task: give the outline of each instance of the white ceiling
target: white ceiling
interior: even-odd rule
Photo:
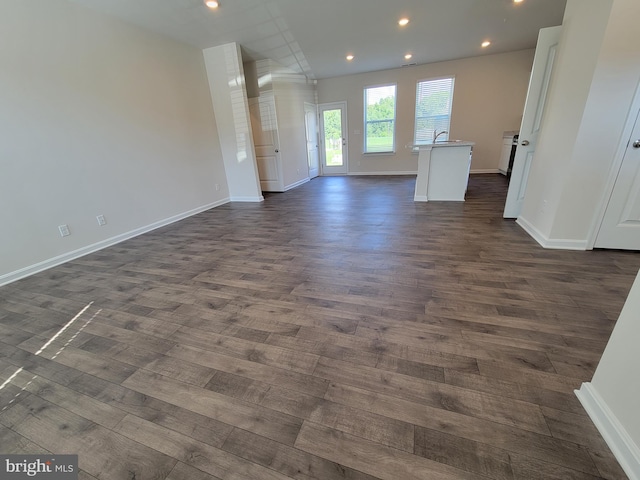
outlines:
[[[70,0],[204,49],[230,42],[240,43],[246,56],[255,60],[268,58],[312,78],[323,78],[399,67],[409,62],[418,64],[533,48],[540,28],[561,24],[566,0],[527,0],[517,5],[510,0],[221,0],[218,10],[209,10],[201,0]],[[396,23],[403,15],[412,19],[408,26],[402,28]],[[484,50],[479,44],[489,39],[493,44]],[[356,56],[352,63],[344,60],[348,52]],[[408,61],[404,59],[404,53],[413,53],[413,58]]]

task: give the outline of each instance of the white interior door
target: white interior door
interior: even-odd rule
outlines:
[[[249,100],[249,105],[255,152],[261,187],[263,191],[284,192],[284,183],[281,158],[279,152],[279,142],[275,102],[272,97],[262,97]]]
[[[620,169],[599,230],[594,246],[598,248],[626,249],[631,250],[640,250],[640,111],[638,113],[632,135],[627,145]]]
[[[317,108],[314,104],[306,103],[304,104],[305,114],[305,129],[306,133],[307,155],[309,171],[309,178],[316,178],[319,174],[319,160],[318,139],[317,116]]]
[[[320,133],[321,146],[322,170],[322,175],[333,175],[346,174],[348,170],[347,147],[347,125],[346,102],[338,102],[334,103],[319,105]]]
[[[504,212],[504,218],[518,218],[522,209],[531,163],[533,159],[546,101],[547,93],[562,27],[558,26],[540,29],[525,106],[519,136],[519,142],[514,160]]]

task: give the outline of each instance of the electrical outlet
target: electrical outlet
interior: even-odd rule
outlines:
[[[218,191],[219,191],[220,188],[219,184],[215,184],[215,190]]]
[[[61,237],[69,236],[70,235],[70,231],[68,226],[65,224],[66,225],[61,225],[58,227]]]
[[[301,169],[297,168],[297,174],[300,174],[300,170]]]
[[[107,223],[105,218],[104,215],[98,215],[96,218],[99,226],[103,226]]]

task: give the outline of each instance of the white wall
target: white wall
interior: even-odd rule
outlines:
[[[277,71],[274,80],[274,93],[278,118],[278,127],[280,139],[280,151],[283,162],[283,174],[285,190],[309,178],[306,137],[304,102],[316,104],[315,93],[315,86],[302,75],[279,75]]]
[[[551,236],[555,238],[581,239],[588,237],[600,205],[604,200],[605,188],[616,152],[621,143],[629,139],[621,137],[627,123],[630,107],[640,79],[640,29],[637,22],[640,17],[640,3],[636,0],[614,0],[605,35],[598,60],[572,158],[571,171],[561,197]]]
[[[635,368],[640,364],[640,351],[637,347],[637,341],[640,337],[640,275],[638,275],[617,322],[614,330],[592,380],[592,385],[596,389],[631,437],[635,440],[636,445],[640,447],[640,419],[639,410],[640,388],[640,379]],[[634,367],[633,372],[628,371],[630,366]]]
[[[272,95],[275,101],[279,142],[279,148],[282,165],[284,189],[286,190],[303,182],[309,178],[306,144],[306,136],[304,102],[316,104],[316,89],[315,84],[303,75],[294,72],[269,59],[255,62],[246,62],[244,66],[248,97],[253,98],[263,95]]]
[[[533,49],[503,54],[488,55],[445,62],[318,80],[318,103],[346,101],[348,118],[348,160],[350,173],[417,172],[417,155],[405,146],[413,144],[416,86],[418,81],[430,78],[455,75],[455,86],[451,125],[449,138],[467,140],[476,142],[473,153],[472,171],[497,171],[502,145],[503,131],[519,130],[533,59]],[[393,83],[397,83],[396,155],[363,155],[363,92],[365,87]]]
[[[0,283],[11,280],[94,245],[156,223],[226,201],[228,191],[201,51],[61,0],[0,2],[0,226]],[[72,235],[61,239],[56,226],[68,224]],[[95,219],[102,213],[109,223],[100,228]]]
[[[637,368],[640,363],[640,351],[637,347],[637,341],[640,336],[640,273],[634,283],[591,382],[583,385],[578,395],[630,478],[640,479],[640,419],[639,410],[640,388],[640,377],[637,372]]]
[[[258,202],[263,201],[255,155],[255,150],[252,134],[244,72],[240,47],[236,42],[203,50],[211,96],[216,117],[221,120],[218,125],[218,129],[231,200],[235,201]]]
[[[597,226],[599,208],[605,200],[605,191],[617,149],[625,139],[621,138],[636,88],[640,79],[640,31],[635,23],[640,11],[640,4],[635,0],[568,0],[556,67],[552,78],[546,110],[538,145],[531,170],[521,217],[525,224],[532,226],[546,242],[563,244],[577,248],[586,248],[589,237]],[[541,208],[546,199],[547,207]]]

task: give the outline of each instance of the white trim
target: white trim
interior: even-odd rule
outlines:
[[[229,199],[227,198],[219,201],[196,208],[130,231],[75,250],[37,263],[0,276],[0,287],[35,274],[108,247],[140,235],[176,222],[224,204],[229,203]]]
[[[465,201],[464,199],[456,198],[431,198],[427,201],[432,202],[455,202],[460,203]],[[415,198],[414,196],[414,200],[415,202]]]
[[[417,195],[418,196],[414,196],[414,201],[419,202],[426,202],[428,201],[428,197],[427,196]]]
[[[310,178],[308,177],[306,178],[305,178],[287,186],[285,186],[284,191],[287,191],[302,185],[310,181]]]
[[[471,171],[470,169],[470,174],[492,174],[503,173],[498,169],[472,169]]]
[[[518,225],[544,248],[550,249],[573,250],[582,251],[587,250],[587,240],[559,239],[549,239],[541,232],[529,222],[521,216],[515,220]]]
[[[591,382],[582,383],[580,390],[574,391],[584,408],[630,480],[640,480],[640,448],[635,443],[626,430],[606,403],[599,394]]]
[[[579,251],[585,251],[588,249],[586,240],[560,239],[548,239],[545,248],[552,249],[568,250]]]
[[[517,217],[516,222],[520,227],[543,247],[546,248],[547,243],[548,239],[535,227],[525,219],[522,217]]]
[[[353,176],[381,176],[404,175],[417,175],[417,171],[376,171],[372,172],[350,172],[346,175]]]
[[[259,203],[264,201],[264,197],[261,195],[256,197],[248,196],[231,197],[226,203],[231,202],[250,202]]]

